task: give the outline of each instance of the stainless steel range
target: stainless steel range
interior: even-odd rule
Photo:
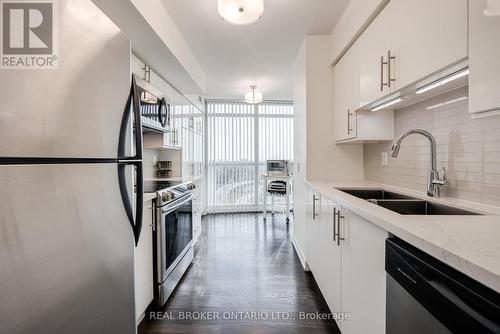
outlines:
[[[192,202],[194,185],[191,183],[169,182],[156,181],[152,182],[144,182],[145,192],[157,192],[156,207],[156,221],[153,240],[154,247],[155,261],[154,273],[156,280],[155,299],[160,306],[164,305],[171,294],[194,259],[194,255],[192,241],[193,236],[192,229],[193,214],[192,211]]]

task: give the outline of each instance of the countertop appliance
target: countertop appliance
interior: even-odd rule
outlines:
[[[485,286],[399,239],[390,237],[386,242],[387,298],[386,329],[386,334],[457,333],[500,333],[500,294]]]
[[[166,302],[171,294],[194,259],[193,244],[192,246],[193,232],[192,228],[193,222],[193,205],[192,201],[193,197],[194,184],[189,182],[185,183],[175,182],[149,181],[144,184],[146,192],[157,192],[156,207],[156,218],[153,239],[154,257],[155,261],[154,270],[154,276],[156,280],[155,299],[158,305],[163,306]]]
[[[268,174],[278,174],[285,175],[289,174],[289,161],[287,160],[267,160],[266,169]]]
[[[137,92],[131,84],[130,61],[130,40],[90,0],[57,0],[58,52],[59,66],[55,69],[0,70],[0,333],[18,334],[87,333],[132,334],[136,332],[134,297],[134,245],[138,240],[142,222],[142,136]],[[132,206],[134,195],[134,170],[137,178],[137,195],[135,212]]]

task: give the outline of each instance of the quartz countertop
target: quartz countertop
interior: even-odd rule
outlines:
[[[306,185],[323,195],[333,200],[339,201],[342,206],[352,211],[394,235],[491,288],[500,292],[500,208],[448,198],[433,199],[427,197],[424,193],[406,189],[368,181],[336,182],[307,181]],[[335,188],[384,189],[439,203],[453,206],[485,214],[484,216],[441,216],[401,215],[372,203],[348,194]]]

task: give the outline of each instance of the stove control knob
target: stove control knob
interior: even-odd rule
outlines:
[[[170,191],[168,191],[163,193],[162,192],[161,198],[163,202],[167,202],[173,199],[174,198],[174,194]]]

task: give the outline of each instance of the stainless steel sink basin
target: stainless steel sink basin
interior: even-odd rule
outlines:
[[[423,200],[377,200],[371,202],[373,203],[403,215],[481,215],[481,214],[474,212],[450,206],[431,202]]]
[[[359,198],[369,200],[374,200],[395,199],[415,199],[415,198],[397,193],[380,189],[337,189],[339,190],[352,195]]]
[[[446,205],[436,203],[393,192],[380,189],[337,189],[356,197],[367,200],[367,201],[403,215],[480,215],[482,214],[470,211]]]

